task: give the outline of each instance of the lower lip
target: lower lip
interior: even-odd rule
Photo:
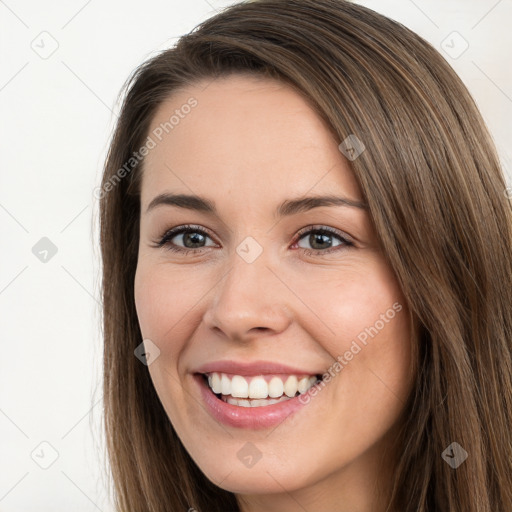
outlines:
[[[285,401],[275,404],[257,407],[245,407],[233,405],[223,401],[216,396],[205,381],[203,375],[194,375],[194,378],[198,384],[204,401],[211,415],[217,420],[229,426],[240,428],[253,429],[263,429],[271,427],[283,422],[286,418],[307,405],[299,401],[300,395]]]

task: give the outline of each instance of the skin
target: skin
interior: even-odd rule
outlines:
[[[383,455],[394,437],[398,418],[412,387],[410,326],[404,297],[384,256],[367,210],[343,206],[325,206],[277,219],[273,211],[282,200],[329,193],[362,202],[363,196],[337,141],[309,104],[289,86],[263,78],[238,75],[198,83],[178,92],[161,105],[152,122],[150,133],[193,96],[199,103],[146,155],[141,192],[140,242],[135,284],[136,307],[142,334],[158,346],[160,354],[148,368],[156,390],[168,416],[187,451],[210,480],[237,495],[244,512],[288,512],[302,510],[321,512],[360,512],[385,510],[385,504],[377,489],[386,494],[392,473],[391,454]],[[350,348],[356,337],[396,304],[403,306],[362,348],[306,406],[274,428],[262,430],[239,429],[221,424],[208,413],[191,373],[202,364],[217,360],[270,360],[322,373]],[[163,204],[145,213],[152,198],[164,192],[197,194],[216,203],[218,215]],[[196,248],[181,234],[171,239],[179,247],[193,247],[187,255],[154,246],[170,228],[191,223],[209,231]],[[317,246],[309,235],[296,236],[301,228],[329,226],[352,240],[355,246],[345,246],[335,234]],[[242,259],[235,250],[247,236],[253,237],[264,250],[251,264]],[[249,440],[263,455],[253,467],[247,468],[236,455]]]

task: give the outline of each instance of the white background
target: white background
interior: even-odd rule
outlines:
[[[98,185],[111,131],[119,109],[116,98],[126,78],[139,64],[158,51],[169,47],[177,38],[232,1],[207,0],[151,0],[136,2],[81,0],[47,2],[0,0],[0,93],[1,143],[0,222],[2,238],[0,273],[1,342],[0,373],[0,512],[112,511],[102,470],[101,403],[101,353],[99,292],[99,257],[96,216],[99,209],[92,190]],[[512,149],[509,143],[512,130],[512,30],[512,0],[368,0],[359,2],[396,19],[426,38],[444,54],[474,95],[494,137],[512,185]],[[43,237],[49,238],[58,251],[44,263],[33,254],[32,247]],[[469,49],[455,57],[466,40]],[[39,56],[59,45],[54,54]]]

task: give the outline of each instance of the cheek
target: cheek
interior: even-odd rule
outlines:
[[[139,263],[135,276],[134,285],[135,302],[139,323],[143,337],[153,340],[159,347],[162,353],[170,356],[180,349],[178,341],[186,339],[190,336],[194,326],[194,316],[199,308],[202,299],[209,288],[207,276],[200,272],[186,272],[181,269],[172,269],[164,264],[156,263],[142,259]]]
[[[163,273],[158,271],[158,266],[153,267],[139,263],[136,273],[134,283],[134,288],[135,304],[140,327],[143,338],[152,340],[159,348],[162,356],[171,348],[168,345],[164,346],[163,342],[165,333],[176,320],[179,313],[179,302],[175,286],[169,286],[168,280]]]
[[[375,408],[399,405],[407,395],[411,384],[411,347],[409,317],[404,297],[391,270],[379,261],[372,266],[367,266],[365,272],[360,272],[355,269],[340,274],[328,282],[316,282],[313,287],[309,286],[308,303],[312,311],[318,312],[318,319],[311,316],[311,325],[303,324],[304,328],[311,332],[315,331],[312,326],[316,326],[316,338],[333,359],[333,363],[329,368],[336,400],[354,408],[353,403],[355,396],[368,407],[371,402]]]
[[[165,307],[161,300],[162,290],[161,278],[155,270],[149,266],[141,263],[139,259],[134,281],[134,290],[135,304],[140,327],[144,338],[156,339],[157,337],[159,320]]]
[[[176,427],[181,425],[182,416],[179,411],[184,409],[185,405],[181,395],[181,386],[177,384],[179,380],[179,359],[186,348],[186,341],[191,335],[191,317],[193,306],[197,301],[194,297],[195,293],[187,294],[187,290],[195,290],[194,286],[185,288],[186,282],[182,273],[172,272],[169,267],[152,261],[148,258],[139,258],[134,281],[134,292],[137,315],[143,339],[149,339],[157,345],[160,351],[159,356],[148,368],[156,391],[168,416]]]
[[[338,272],[333,272],[315,279],[298,281],[297,294],[308,307],[310,313],[306,317],[310,327],[315,323],[318,327],[317,331],[322,333],[322,340],[332,340],[329,344],[337,355],[342,351],[349,349],[351,341],[358,339],[362,341],[376,337],[375,328],[383,335],[388,335],[395,329],[402,331],[405,306],[404,299],[396,280],[390,269],[379,260],[370,265],[366,263],[364,270],[355,265]],[[398,314],[399,309],[403,310]]]

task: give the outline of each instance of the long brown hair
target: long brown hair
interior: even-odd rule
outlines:
[[[259,0],[235,5],[210,18],[179,40],[176,46],[160,53],[139,67],[125,84],[126,94],[105,165],[100,198],[104,348],[104,414],[107,450],[113,478],[115,500],[118,511],[155,512],[185,511],[192,507],[200,512],[239,512],[235,495],[217,487],[204,476],[180,442],[154,390],[147,367],[133,355],[142,338],[135,309],[133,288],[139,237],[141,159],[138,152],[147,139],[150,123],[160,104],[179,88],[232,73],[248,73],[284,81],[309,100],[340,142],[352,133],[365,144],[366,151],[349,163],[369,207],[371,217],[388,260],[395,273],[414,318],[414,359],[417,367],[415,387],[407,404],[396,446],[401,447],[388,510],[427,512],[504,512],[512,509],[512,208],[505,192],[506,184],[491,137],[473,100],[458,76],[431,45],[405,27],[369,9],[341,0]],[[454,441],[467,450],[468,458],[455,470],[442,459],[442,452]]]

